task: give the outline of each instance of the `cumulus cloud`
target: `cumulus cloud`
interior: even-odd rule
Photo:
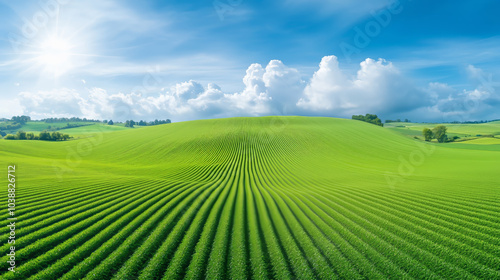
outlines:
[[[34,117],[53,116],[68,116],[73,115],[80,116],[82,115],[81,104],[83,100],[79,93],[71,89],[60,89],[62,90],[44,91],[39,91],[38,93],[24,92],[19,93],[18,99],[23,107],[25,115],[26,113]]]
[[[494,88],[489,88],[488,86],[480,85],[475,89],[471,90],[458,90],[446,84],[434,83],[429,85],[429,91],[435,100],[434,105],[429,108],[429,111],[435,113],[431,116],[435,119],[443,121],[462,121],[484,119],[491,119],[498,118],[498,105],[500,105],[500,97]]]
[[[265,114],[280,115],[285,115],[295,112],[295,104],[303,89],[303,82],[300,77],[300,73],[296,69],[288,67],[279,60],[271,60],[268,65],[264,68],[259,64],[252,64],[247,70],[243,81],[245,88],[242,92],[233,94],[226,94],[225,97],[239,109],[244,112],[250,115],[261,115]]]
[[[341,68],[336,56],[327,56],[322,59],[318,69],[308,81],[303,81],[298,70],[287,66],[279,60],[272,60],[264,67],[257,63],[249,66],[242,80],[244,86],[243,90],[233,93],[224,92],[218,85],[211,83],[204,85],[192,80],[176,84],[155,94],[145,93],[139,90],[128,93],[111,93],[101,88],[92,88],[84,92],[68,89],[19,93],[18,99],[25,113],[35,118],[75,116],[99,119],[110,119],[121,121],[128,119],[145,120],[170,118],[177,121],[238,116],[286,115],[311,115],[341,117],[349,117],[353,114],[375,113],[384,118],[410,117],[416,120],[441,120],[445,121],[466,120],[486,116],[494,119],[500,100],[497,85],[487,82],[489,78],[481,69],[469,65],[468,70],[471,77],[479,81],[474,90],[458,90],[451,86],[441,83],[432,83],[422,88],[417,86],[391,63],[382,59],[374,60],[369,58],[360,63],[359,69],[355,74],[350,74]]]
[[[430,104],[429,96],[425,91],[417,88],[410,80],[403,76],[397,68],[391,63],[381,59],[377,61],[369,58],[362,62],[356,76],[350,78],[340,69],[337,57],[333,56],[328,56],[323,58],[319,66],[319,70],[315,72],[310,82],[304,91],[304,96],[297,101],[297,106],[311,114],[346,116],[368,112],[376,112],[380,114],[403,112],[413,110]]]

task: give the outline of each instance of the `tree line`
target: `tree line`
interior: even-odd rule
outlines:
[[[21,116],[14,116],[11,118],[11,122],[12,121],[16,123],[20,123],[19,124],[23,125],[27,122],[31,120],[32,119],[28,116],[23,115]]]
[[[133,129],[134,125],[145,126],[152,126],[156,125],[167,124],[171,123],[171,121],[170,119],[160,120],[156,119],[153,121],[148,122],[141,120],[137,122],[133,120],[126,120],[125,123],[125,127],[129,127]],[[112,120],[106,121],[108,120],[104,120],[103,123],[107,123],[109,125],[114,125],[114,123]]]
[[[374,124],[383,127],[383,124],[376,114],[366,114],[365,116],[361,115],[353,115],[352,118],[354,120],[358,120]]]
[[[88,119],[86,118],[73,117],[69,118],[48,118],[40,120],[46,123],[56,123],[67,122],[65,123],[72,122],[101,122],[100,120]]]
[[[391,120],[387,119],[389,120],[385,120],[385,123],[389,123],[400,122],[404,122],[409,123],[412,121],[408,119],[400,120],[402,119]]]
[[[9,120],[12,121],[12,124],[7,124],[3,126],[0,126],[0,130],[13,130],[21,128],[27,122],[31,120],[32,119],[28,116],[27,116],[21,115],[23,116],[14,116]],[[3,119],[3,121],[8,121],[7,119]]]
[[[0,130],[13,130],[21,128],[23,124],[19,123],[14,123],[12,124],[8,124],[4,126],[0,126]]]
[[[33,133],[27,133],[23,131],[18,131],[15,135],[11,134],[6,135],[5,138],[7,140],[32,140],[53,141],[65,141],[71,138],[68,134],[64,134],[59,132],[53,132],[51,133],[47,131],[40,132],[38,136]]]

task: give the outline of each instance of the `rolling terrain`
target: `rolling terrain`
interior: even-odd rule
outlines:
[[[16,164],[16,211],[18,228],[16,232],[16,274],[7,273],[7,255],[0,256],[1,279],[354,279],[500,279],[500,186],[498,182],[499,150],[461,149],[459,142],[444,146],[410,139],[394,131],[359,121],[328,118],[293,117],[262,117],[194,121],[101,133],[97,131],[92,137],[63,142],[0,140],[0,158],[5,169],[8,164]],[[2,214],[0,244],[4,253],[8,251],[6,214]]]

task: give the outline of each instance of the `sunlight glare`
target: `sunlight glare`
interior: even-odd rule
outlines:
[[[45,67],[46,70],[52,72],[57,76],[58,76],[65,72],[71,68],[71,55],[72,46],[68,41],[61,38],[56,37],[49,38],[40,44],[40,53],[37,59],[40,64]]]

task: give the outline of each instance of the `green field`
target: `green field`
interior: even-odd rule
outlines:
[[[72,122],[50,123],[46,123],[42,121],[29,121],[20,128],[13,130],[5,130],[4,132],[15,135],[17,131],[23,131],[28,133],[32,132],[36,135],[43,131],[59,131],[61,133],[67,134],[76,139],[91,137],[96,134],[103,133],[111,132],[130,129],[131,128],[124,127],[124,123],[117,123],[113,125],[109,125],[97,122]],[[82,126],[70,128],[65,128],[68,123],[72,125],[82,125]],[[2,122],[0,125],[12,124],[12,122]],[[136,129],[141,128],[141,126],[135,126]],[[63,128],[58,130],[55,130],[55,128]]]
[[[457,136],[463,139],[460,140],[473,140],[479,138],[484,135],[492,135],[496,137],[500,137],[500,121],[496,121],[492,122],[476,124],[460,124],[446,123],[442,124],[436,123],[386,123],[384,126],[389,129],[403,134],[407,136],[412,137],[416,136],[422,138],[422,130],[425,128],[433,129],[432,128],[438,125],[445,125],[448,129],[447,135],[450,137]],[[464,143],[468,143],[468,141],[464,141]],[[469,142],[472,144],[474,142]]]
[[[354,120],[302,117],[260,117],[193,121],[110,132],[94,131],[91,137],[62,142],[0,140],[0,156],[7,179],[7,164],[15,164],[17,185],[16,274],[7,273],[6,253],[0,257],[2,279],[325,279],[500,279],[500,185],[498,181],[500,150],[463,148],[461,143],[434,144],[412,139],[397,131]],[[8,252],[6,218],[5,210],[0,237],[3,252]],[[498,123],[488,127],[487,131],[500,131]],[[7,200],[7,183],[5,178],[4,193]],[[500,146],[475,144],[483,147]]]
[[[78,138],[91,136],[98,133],[104,133],[117,131],[131,129],[125,127],[121,124],[110,125],[98,123],[94,123],[90,124],[92,125],[73,128],[64,129],[59,131],[66,134],[68,134],[74,138]],[[139,129],[141,127],[137,126],[136,125],[135,129]]]

